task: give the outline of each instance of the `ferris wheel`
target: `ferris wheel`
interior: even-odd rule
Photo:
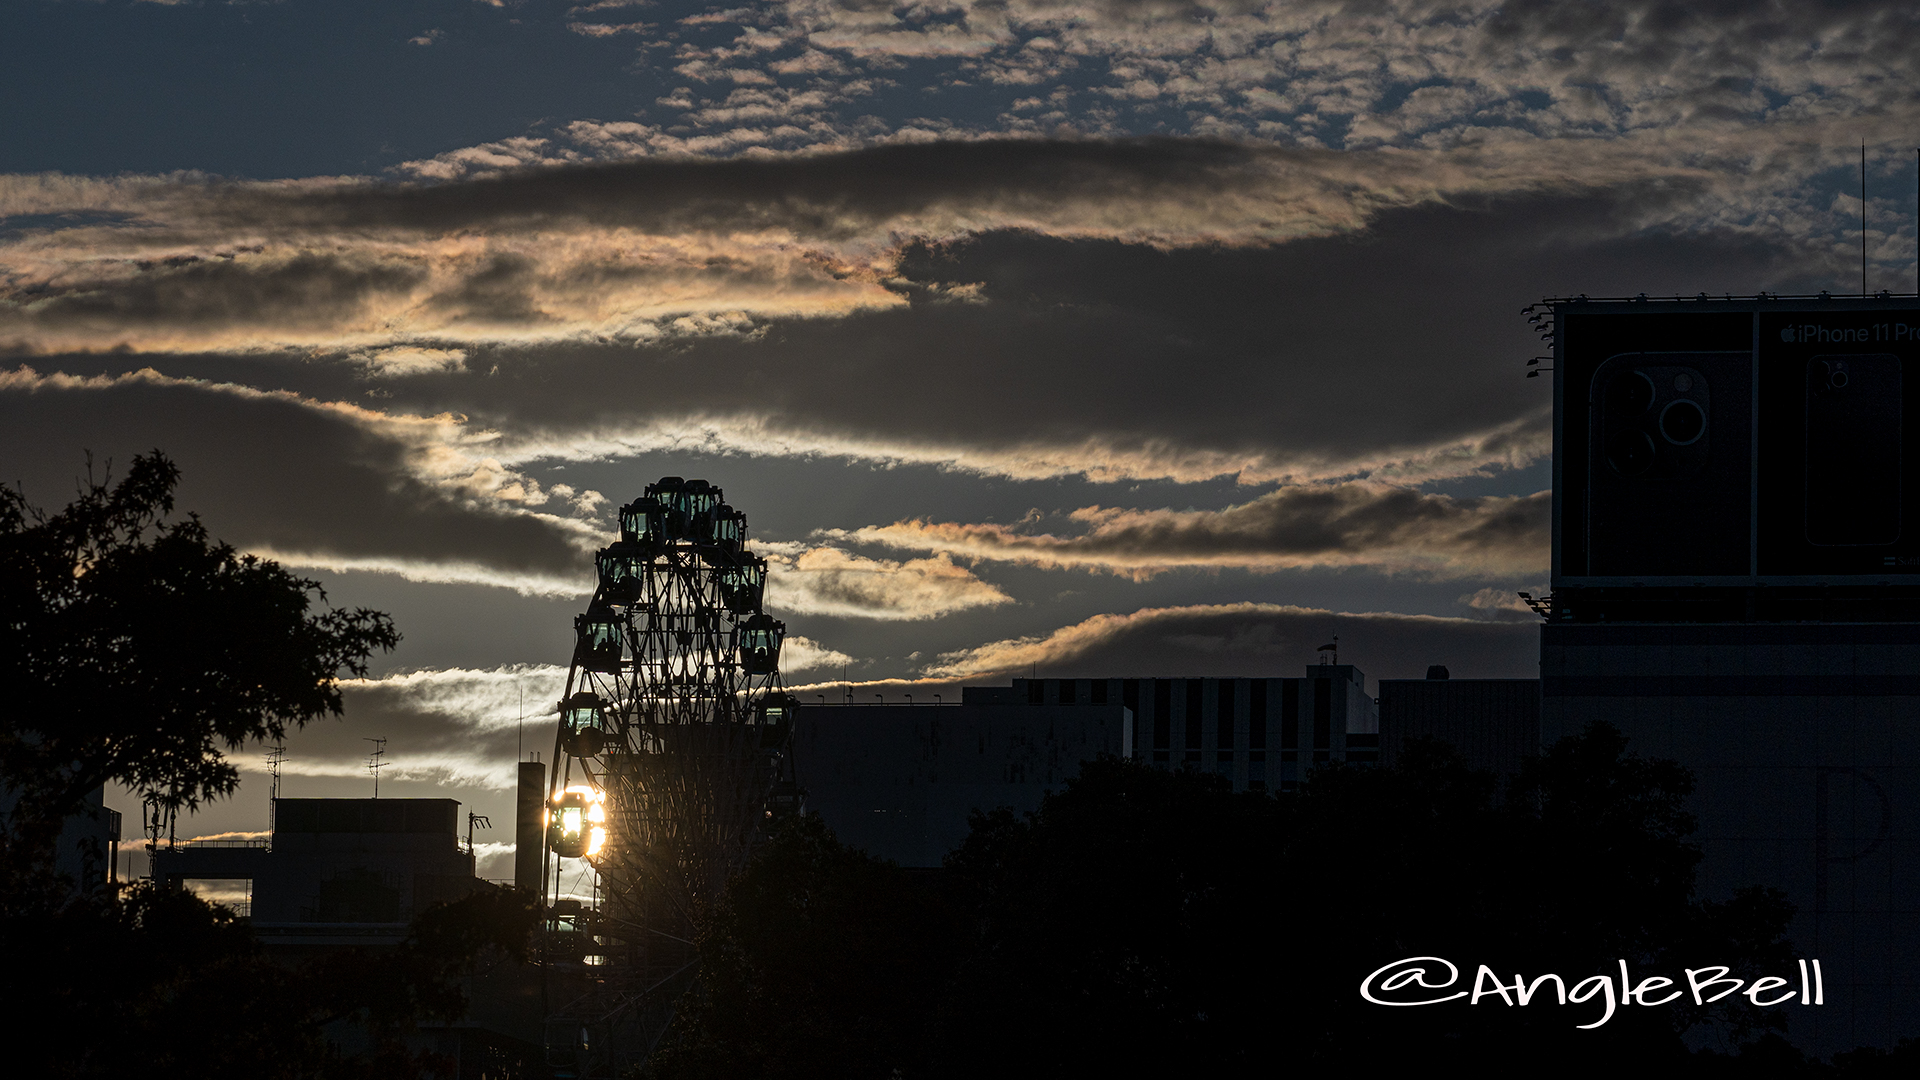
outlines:
[[[576,646],[559,714],[549,793],[542,893],[551,910],[577,910],[580,892],[567,883],[591,879],[592,910],[577,925],[550,918],[550,938],[569,938],[572,954],[598,967],[601,984],[638,986],[687,957],[696,910],[743,864],[769,819],[797,806],[788,755],[794,700],[781,691],[778,667],[785,626],[761,610],[768,563],[748,551],[746,515],[724,503],[722,491],[703,480],[666,477],[620,511],[621,540],[597,553],[598,584],[588,609],[575,619]]]

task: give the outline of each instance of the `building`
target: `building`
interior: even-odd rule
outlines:
[[[1445,666],[1433,666],[1421,680],[1380,680],[1378,704],[1381,764],[1393,766],[1409,739],[1425,738],[1451,745],[1470,766],[1510,776],[1518,771],[1525,760],[1540,753],[1541,683],[1536,679],[1451,679]]]
[[[1376,763],[1379,755],[1379,720],[1375,701],[1366,694],[1364,673],[1352,665],[1325,663],[1306,666],[1304,678],[1205,678],[1015,679],[1010,687],[964,687],[963,700],[969,704],[1024,702],[1031,705],[1124,705],[1134,716],[1127,755],[1158,765],[1199,768],[1230,779],[1236,790],[1290,789],[1318,764],[1331,762]]]
[[[1308,667],[1304,678],[1207,678],[1017,679],[1008,686],[964,686],[961,704],[818,704],[798,709],[795,722],[793,764],[809,810],[818,812],[845,842],[907,866],[934,867],[968,835],[970,814],[1002,807],[1024,812],[1036,810],[1047,793],[1061,789],[1085,762],[1105,753],[1170,768],[1195,768],[1221,775],[1240,791],[1292,788],[1316,766],[1332,762],[1373,763],[1379,759],[1378,717],[1362,673],[1351,665],[1321,664]]]
[[[1555,428],[1552,596],[1543,600],[1541,738],[1549,742],[1601,719],[1625,731],[1634,752],[1677,760],[1694,774],[1702,895],[1717,901],[1746,884],[1782,888],[1798,911],[1790,932],[1800,956],[1823,960],[1825,1006],[1788,1010],[1789,1039],[1818,1055],[1920,1035],[1920,696],[1920,474],[1910,478],[1920,446],[1920,409],[1911,408],[1920,357],[1920,306],[1884,296],[1548,302],[1539,313],[1554,340]]]
[[[793,748],[795,776],[807,792],[807,809],[818,813],[844,842],[909,867],[934,867],[967,837],[970,813],[1006,806],[1022,812],[1037,809],[1047,792],[1060,790],[1083,762],[1104,754],[1125,756],[1131,716],[1119,703],[1091,707],[1029,706],[1022,704],[897,705],[826,704],[803,707],[796,712]]]
[[[1542,628],[1542,738],[1549,742],[1603,720],[1627,732],[1633,752],[1680,761],[1697,782],[1691,804],[1704,854],[1698,877],[1705,896],[1720,900],[1744,884],[1783,888],[1797,910],[1790,934],[1802,956],[1822,958],[1829,1007],[1791,1017],[1793,1040],[1823,1055],[1864,1045],[1889,1046],[1920,1031],[1920,760],[1920,635],[1911,624],[1698,624],[1646,622],[1606,624],[1550,623]]]
[[[104,786],[86,796],[82,810],[65,818],[56,843],[53,871],[77,892],[85,894],[96,892],[117,879],[118,846],[121,839],[122,817],[120,813],[104,805]],[[10,818],[18,797],[10,790],[0,788],[0,822]]]
[[[250,918],[260,939],[271,946],[395,943],[404,938],[410,919],[434,903],[458,898],[486,885],[475,878],[473,857],[459,846],[459,802],[443,799],[277,799],[271,840],[209,841],[160,849],[154,853],[152,875],[157,884],[213,893]]]

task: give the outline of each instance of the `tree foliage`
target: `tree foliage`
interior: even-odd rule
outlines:
[[[429,909],[417,919],[410,938],[397,948],[333,950],[302,959],[271,955],[260,947],[245,922],[191,894],[139,883],[116,898],[89,896],[37,916],[0,915],[0,946],[12,975],[0,983],[0,1013],[18,1033],[9,1058],[21,1075],[67,1078],[178,1076],[236,1080],[418,1078],[442,1064],[409,1049],[403,1038],[423,1022],[457,1020],[467,1009],[459,978],[478,964],[524,957],[538,911],[519,893],[493,889]],[[358,1030],[361,1049],[346,1052],[326,1035],[344,1025]]]
[[[903,1066],[917,1071],[925,1063],[946,980],[964,939],[963,928],[942,896],[893,866],[842,845],[816,815],[786,821],[751,867],[735,878],[704,924],[698,940],[703,976],[677,1006],[684,1021],[655,1054],[650,1067],[658,1075],[692,1078],[751,1076],[771,1080],[888,1078]]]
[[[648,1070],[660,1080],[761,1076],[1243,1075],[1289,1065],[1320,1072],[1507,1068],[1561,1061],[1614,1066],[1695,1061],[1680,1034],[1714,1027],[1736,1048],[1777,1027],[1779,1019],[1732,999],[1713,1009],[1623,1008],[1601,1029],[1577,1030],[1600,1012],[1583,1006],[1383,1008],[1360,1000],[1356,987],[1375,967],[1408,956],[1447,956],[1470,978],[1479,962],[1502,974],[1616,975],[1619,960],[1648,975],[1711,964],[1791,971],[1784,933],[1791,911],[1779,893],[1755,890],[1718,904],[1695,896],[1689,774],[1675,764],[1635,757],[1617,730],[1601,725],[1555,745],[1511,783],[1469,768],[1442,747],[1416,745],[1395,768],[1323,767],[1297,793],[1234,793],[1221,778],[1109,758],[1092,762],[1032,814],[976,814],[969,837],[932,882],[844,849],[817,820],[788,828],[732,887],[703,933],[701,988]]]
[[[170,521],[179,469],[157,451],[136,457],[120,481],[89,475],[73,502],[53,515],[33,507],[19,489],[0,489],[0,679],[11,697],[0,725],[0,780],[17,796],[7,852],[18,859],[21,844],[43,849],[60,819],[78,810],[85,796],[107,781],[124,784],[164,806],[192,808],[236,789],[239,773],[222,756],[253,740],[274,740],[318,717],[341,714],[340,674],[362,676],[373,651],[391,649],[400,639],[388,615],[363,609],[312,609],[325,598],[317,584],[212,539],[196,515]]]

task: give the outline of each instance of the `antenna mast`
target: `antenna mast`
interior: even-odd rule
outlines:
[[[281,768],[287,752],[283,744],[276,744],[266,756],[271,778],[269,805],[269,834],[273,832],[277,826],[277,805],[281,790]]]
[[[391,763],[384,762],[386,737],[363,737],[364,741],[375,743],[375,749],[370,754],[368,762],[368,768],[373,777],[374,785],[374,798],[378,799],[378,771]]]

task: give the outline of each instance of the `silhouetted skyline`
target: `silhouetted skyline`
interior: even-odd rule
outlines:
[[[0,477],[45,507],[64,504],[87,450],[117,466],[159,447],[184,470],[179,497],[218,537],[322,581],[335,603],[391,611],[406,639],[348,698],[347,716],[289,740],[284,792],[294,798],[369,795],[364,738],[388,738],[382,795],[453,798],[510,821],[516,749],[549,750],[553,707],[613,510],[662,475],[708,477],[753,515],[755,547],[772,562],[766,605],[788,625],[787,682],[868,681],[867,698],[1027,676],[1291,676],[1333,632],[1372,679],[1417,677],[1432,663],[1464,678],[1536,675],[1537,621],[1514,596],[1548,582],[1551,388],[1521,366],[1545,348],[1518,311],[1543,295],[1845,290],[1858,287],[1857,144],[1868,142],[1870,286],[1913,288],[1913,21],[1895,4],[1783,12],[1784,32],[1739,13],[1591,24],[1587,6],[1319,9],[1014,4],[880,10],[792,1],[755,7],[487,2],[239,5],[31,2],[0,46],[0,82],[15,102],[0,149]],[[181,836],[266,829],[266,764],[249,750],[241,793],[183,824]],[[506,877],[508,830],[480,843],[483,876]]]

